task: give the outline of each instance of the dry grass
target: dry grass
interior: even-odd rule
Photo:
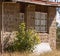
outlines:
[[[25,53],[15,52],[13,53],[5,53],[1,55],[4,56],[37,56],[39,55],[34,55],[31,53],[23,52]],[[45,53],[38,56],[60,56],[60,51],[54,50],[56,51],[49,52],[51,53]]]
[[[35,56],[31,53],[25,52],[23,53],[19,52],[9,53],[5,52],[7,53],[2,54],[2,56]]]
[[[54,50],[54,51],[42,54],[39,56],[60,56],[60,51]]]

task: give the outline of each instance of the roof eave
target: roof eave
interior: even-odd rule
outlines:
[[[32,4],[39,5],[50,6],[56,7],[60,7],[60,3],[52,3],[46,2],[42,2],[38,1],[40,2],[32,1],[17,1],[15,2],[20,2]]]

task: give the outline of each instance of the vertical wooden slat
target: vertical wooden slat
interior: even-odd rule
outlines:
[[[0,1],[0,53],[2,48],[1,47],[1,35],[2,23],[2,3]]]
[[[28,29],[30,27],[34,28],[35,20],[34,16],[35,18],[35,5],[31,5],[29,3],[26,9],[26,12],[27,24]]]

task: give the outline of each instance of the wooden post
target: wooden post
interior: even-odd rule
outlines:
[[[0,2],[0,51],[1,53],[2,49],[1,46],[2,48],[1,41],[1,29],[2,25],[1,24],[2,24],[1,19],[2,21],[2,2]]]
[[[27,8],[26,9],[26,16],[27,22],[26,22],[28,29],[30,27],[34,28],[35,20],[34,16],[35,18],[35,5],[28,4]]]

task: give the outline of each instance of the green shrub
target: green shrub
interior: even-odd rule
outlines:
[[[8,47],[9,50],[11,50],[11,47],[13,51],[28,51],[33,50],[34,45],[38,44],[39,42],[40,44],[40,39],[39,35],[34,31],[36,30],[30,29],[26,29],[25,23],[21,23],[19,26],[19,29],[14,42],[12,48],[10,45],[10,48]]]

